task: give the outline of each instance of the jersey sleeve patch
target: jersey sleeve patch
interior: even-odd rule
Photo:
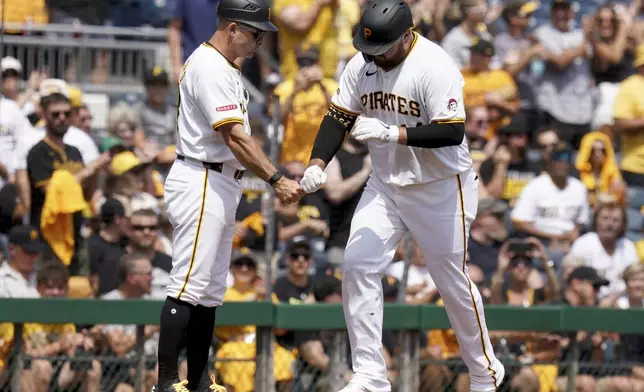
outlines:
[[[216,109],[217,112],[221,112],[234,110],[238,108],[238,105],[236,104],[229,104],[231,105],[226,105],[218,107]]]

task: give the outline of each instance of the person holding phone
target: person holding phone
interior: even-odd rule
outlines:
[[[330,78],[325,77],[320,62],[320,49],[316,46],[309,46],[302,44],[296,49],[296,60],[298,68],[295,77],[286,79],[276,87],[275,94],[280,100],[280,113],[284,127],[284,137],[282,146],[280,163],[284,164],[291,161],[299,161],[307,164],[319,125],[331,100],[331,96],[338,88],[337,82]]]
[[[492,303],[520,306],[530,306],[536,304],[549,302],[555,298],[559,291],[557,276],[554,267],[554,262],[548,258],[544,245],[535,237],[530,237],[526,239],[510,239],[503,244],[500,251],[498,261],[498,270],[492,278]],[[542,285],[540,276],[536,268],[539,264],[546,272],[547,280],[546,285]]]

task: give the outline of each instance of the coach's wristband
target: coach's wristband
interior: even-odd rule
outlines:
[[[269,181],[267,181],[270,186],[272,186],[283,177],[283,173],[282,172],[278,170],[267,180]]]

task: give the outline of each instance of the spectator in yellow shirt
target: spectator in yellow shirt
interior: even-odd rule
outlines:
[[[339,0],[273,0],[273,11],[276,18],[276,22],[280,29],[278,37],[279,41],[280,72],[285,79],[295,78],[299,67],[296,61],[296,48],[302,45],[315,46],[320,47],[321,59],[321,64],[324,76],[328,78],[334,78],[337,72],[338,58],[338,34],[335,22]]]
[[[307,165],[320,122],[327,110],[332,94],[337,90],[338,86],[334,80],[324,76],[320,63],[320,52],[318,47],[299,47],[296,54],[298,68],[295,76],[287,79],[277,86],[275,93],[280,99],[280,113],[285,127],[282,147],[281,164],[297,160]]]
[[[465,81],[464,92],[464,102],[466,107],[474,107],[484,105],[488,108],[490,124],[487,134],[488,138],[492,137],[504,118],[512,115],[520,110],[520,104],[518,97],[517,87],[511,75],[503,69],[490,69],[490,62],[494,54],[494,47],[492,43],[479,38],[470,48],[471,55],[470,65],[461,71]]]
[[[637,194],[635,198],[629,196],[629,201],[631,205],[639,206],[644,205],[644,97],[642,93],[644,89],[644,44],[640,44],[637,48],[633,65],[636,69],[636,73],[623,81],[619,88],[614,107],[614,117],[615,123],[611,130],[617,135],[621,137],[622,154],[621,167],[623,178],[629,187],[640,188]]]
[[[223,383],[231,390],[238,392],[251,392],[255,390],[254,385],[255,363],[252,359],[256,357],[255,326],[242,326],[218,327],[215,331],[215,335],[220,339],[226,341],[217,351],[215,367]],[[233,286],[227,289],[223,302],[244,302],[264,299],[265,293],[264,283],[257,273],[257,262],[251,253],[236,252],[231,262],[231,271],[234,278]],[[281,387],[277,390],[284,390],[293,377],[292,366],[295,359],[294,355],[274,341],[274,377]]]

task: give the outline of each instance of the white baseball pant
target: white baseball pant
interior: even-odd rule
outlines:
[[[352,220],[350,237],[344,254],[343,305],[352,350],[353,382],[371,392],[391,392],[382,350],[383,300],[381,275],[392,260],[396,248],[406,230],[410,230],[422,252],[432,278],[440,293],[459,344],[461,357],[468,366],[472,391],[495,391],[504,377],[504,368],[495,356],[488,336],[481,297],[476,287],[469,279],[465,260],[467,239],[471,222],[475,218],[478,205],[478,179],[474,171],[470,169],[456,176],[426,184],[400,187],[385,184],[372,175],[367,184]]]
[[[235,168],[224,165],[221,173],[206,169],[195,162],[177,160],[173,164],[165,183],[165,200],[168,218],[173,227],[173,265],[170,275],[170,282],[166,288],[167,295],[195,305],[210,307],[221,305],[227,287],[226,280],[229,268],[234,230],[235,215],[242,193],[240,182],[234,179]]]

